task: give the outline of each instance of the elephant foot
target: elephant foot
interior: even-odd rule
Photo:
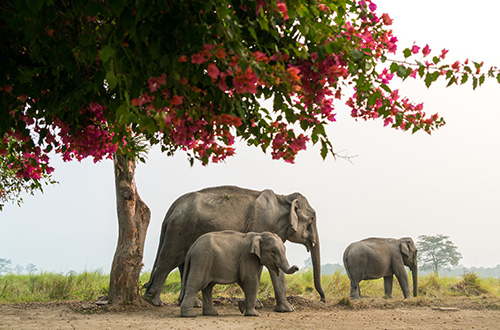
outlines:
[[[245,312],[245,308],[246,308],[245,304],[245,300],[242,300],[238,301],[238,307],[241,313],[244,314]],[[263,305],[259,298],[258,300],[257,298],[255,305],[255,309],[262,309],[263,307]]]
[[[143,299],[147,301],[149,303],[155,306],[163,306],[164,304],[159,295],[154,295],[147,293],[146,292],[143,296]]]
[[[355,300],[361,300],[361,296],[350,296],[350,299]]]
[[[246,311],[244,315],[247,316],[260,316],[260,315],[255,309],[254,307],[253,309],[252,309],[248,311]]]
[[[187,308],[185,309],[181,308],[180,312],[180,316],[183,317],[195,317],[197,316],[193,308]]]
[[[201,308],[202,307],[202,303],[200,299],[196,298],[195,302],[193,307],[197,308]]]
[[[211,309],[203,310],[203,315],[208,316],[217,316],[219,315],[217,311],[213,308]]]
[[[277,303],[274,309],[277,312],[292,312],[294,311],[294,307],[289,303],[285,300],[286,301],[281,301]]]

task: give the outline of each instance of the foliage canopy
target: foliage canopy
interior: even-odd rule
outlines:
[[[0,184],[0,201],[17,200],[19,190],[33,191],[42,188],[42,182],[52,182],[49,156],[55,152],[67,160],[91,157],[96,161],[110,157],[116,152],[141,159],[133,139],[141,137],[151,144],[158,144],[169,156],[179,150],[187,152],[190,161],[217,162],[234,153],[233,144],[236,137],[270,152],[272,158],[293,162],[295,155],[309,143],[321,145],[321,155],[334,154],[332,144],[325,131],[325,125],[335,121],[335,102],[347,103],[355,119],[378,119],[397,129],[429,132],[445,123],[437,114],[426,115],[421,104],[414,104],[389,86],[393,78],[421,78],[428,87],[441,76],[451,85],[471,81],[474,89],[490,76],[500,80],[496,67],[483,72],[481,62],[442,64],[447,51],[432,57],[429,47],[412,46],[403,50],[404,61],[388,61],[386,56],[397,51],[397,39],[389,28],[393,20],[386,14],[379,15],[372,1],[331,0],[271,1],[242,1],[238,0],[150,1],[45,0],[31,1],[18,0],[1,3],[0,26],[2,30],[0,55],[5,61],[0,69],[0,168],[15,181],[2,180]]]

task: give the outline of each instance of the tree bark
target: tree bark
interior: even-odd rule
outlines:
[[[134,178],[136,165],[134,159],[129,159],[121,154],[115,153],[113,159],[114,163],[116,198],[119,236],[110,274],[110,281],[108,299],[112,305],[131,303],[140,301],[139,288],[139,278],[142,266],[145,239],[151,215],[149,209],[139,196]]]

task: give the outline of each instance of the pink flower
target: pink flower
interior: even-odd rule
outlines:
[[[178,59],[179,62],[187,62],[187,56],[185,55],[181,55]]]
[[[171,104],[175,106],[175,105],[179,105],[183,103],[183,97],[178,95],[174,95],[170,101],[171,101]]]
[[[208,64],[207,72],[210,77],[214,79],[217,79],[219,75],[220,72],[216,65],[212,63]]]
[[[393,21],[387,13],[383,13],[381,16],[382,21],[384,24],[385,25],[392,25]]]
[[[415,45],[413,45],[412,49],[411,47],[411,51],[413,54],[417,54],[419,52],[420,48],[419,46]]]
[[[283,14],[283,18],[286,20],[290,19],[289,18],[287,11],[287,7],[285,3],[284,2],[280,2],[276,5],[278,6],[278,10]]]
[[[369,8],[372,12],[376,10],[377,9],[377,5],[375,3],[371,2],[370,1]]]
[[[428,45],[426,45],[422,51],[422,52],[424,56],[424,57],[428,55],[431,51]]]
[[[203,56],[204,55],[197,54],[193,54],[191,57],[191,63],[200,64],[201,64],[205,63],[208,59]]]
[[[449,52],[447,51],[449,50],[443,49],[440,56],[441,59],[445,59],[445,55]]]

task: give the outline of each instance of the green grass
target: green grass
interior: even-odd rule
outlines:
[[[24,275],[17,275],[11,274],[0,276],[0,302],[8,302],[13,303],[76,300],[92,300],[108,293],[109,276],[99,271],[67,274],[47,273]],[[455,297],[495,297],[500,298],[500,278],[480,278],[474,273],[466,273],[460,277],[438,277],[434,275],[419,276],[419,296],[428,299]],[[299,296],[309,299],[317,299],[318,295],[313,285],[313,274],[311,270],[305,270],[292,275],[287,275],[288,295]],[[328,301],[338,301],[349,297],[350,284],[346,275],[338,272],[334,274],[322,276],[322,284]],[[177,301],[180,291],[180,279],[179,272],[175,271],[169,275],[161,296],[163,301],[173,303]],[[360,288],[363,296],[369,298],[379,298],[384,296],[383,279],[368,281],[361,281]],[[244,296],[242,291],[236,283],[229,285],[216,285],[213,292],[215,297],[240,298]],[[262,299],[274,297],[274,291],[268,271],[264,271],[261,280],[258,297]],[[394,298],[403,298],[397,279],[394,279],[393,294]],[[142,285],[148,281],[150,273],[142,273],[139,281],[140,291],[143,292]]]

